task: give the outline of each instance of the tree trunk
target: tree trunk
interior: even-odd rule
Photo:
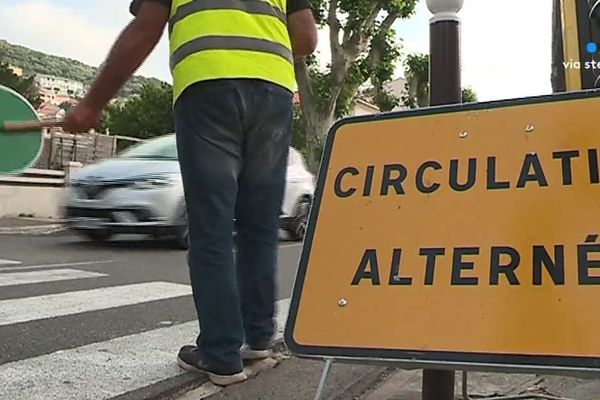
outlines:
[[[303,122],[306,136],[307,156],[308,167],[311,172],[317,174],[319,167],[321,158],[321,154],[325,144],[328,131],[333,123],[334,119],[334,108],[326,106],[324,110],[319,107],[311,90],[310,79],[307,66],[304,60],[295,63],[296,76],[300,97],[300,103],[303,115]]]
[[[334,120],[333,115],[328,116],[324,115],[318,115],[313,119],[305,118],[307,137],[307,161],[309,170],[313,173],[318,173],[320,165],[323,150],[325,146],[329,130],[333,124]]]

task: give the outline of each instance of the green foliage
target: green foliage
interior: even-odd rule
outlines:
[[[314,56],[308,57],[306,64],[296,65],[300,94],[303,99],[302,104],[301,124],[296,124],[304,129],[309,168],[314,172],[318,168],[319,154],[330,126],[335,120],[350,113],[358,96],[363,95],[378,106],[380,110],[389,111],[397,105],[399,100],[386,89],[393,75],[395,63],[400,55],[401,47],[391,26],[399,19],[406,19],[414,14],[417,0],[310,0],[317,23],[322,27],[329,27],[330,37],[331,61],[325,66],[318,66]],[[367,83],[371,86],[366,92],[361,90]]]
[[[41,74],[53,75],[79,81],[89,86],[97,75],[98,69],[84,64],[78,61],[72,59],[50,55],[37,51],[32,50],[21,46],[13,45],[4,40],[0,40],[0,60],[11,65],[22,68],[26,74],[30,75]],[[128,97],[135,94],[138,94],[145,83],[161,84],[162,82],[156,79],[150,79],[138,76],[135,76],[128,81],[119,93],[119,97]]]
[[[145,84],[141,89],[140,95],[132,98],[121,104],[112,104],[108,106],[102,118],[100,125],[100,130],[105,132],[107,128],[113,134],[137,137],[145,139],[160,135],[174,132],[172,101],[172,87],[167,84],[156,85],[152,84]]]
[[[462,102],[465,103],[471,103],[476,102],[478,101],[478,97],[475,91],[470,87],[467,87],[462,89],[462,94],[461,92],[462,98]]]
[[[305,143],[306,132],[305,128],[302,122],[302,109],[298,106],[294,106],[293,112],[292,129],[292,146],[302,153],[304,156],[306,153],[306,141]]]
[[[395,64],[401,53],[401,47],[393,30],[385,30],[372,37],[368,48],[351,63],[343,79],[341,84],[337,84],[330,68],[324,71],[318,68],[315,62],[309,63],[309,68],[313,93],[321,110],[330,101],[332,94],[339,89],[339,93],[335,103],[334,118],[340,118],[348,115],[354,106],[360,86],[370,81],[370,88],[362,93],[382,111],[388,111],[399,105],[399,100],[384,87],[391,81],[395,70]],[[376,23],[376,28],[380,27],[381,23]],[[362,3],[362,1],[356,1],[356,3]]]
[[[374,38],[371,46],[381,46],[381,59],[370,74],[370,78],[373,90],[373,94],[369,97],[373,103],[378,106],[379,110],[383,112],[391,111],[399,104],[400,100],[388,90],[386,89],[385,85],[392,80],[395,69],[396,62],[401,55],[401,45],[396,41],[395,32],[391,30],[382,38],[378,37]]]
[[[425,107],[429,106],[429,56],[426,54],[411,54],[404,60],[406,81],[404,94],[402,100],[405,105],[410,108]],[[462,103],[478,102],[478,97],[475,91],[470,87],[462,88]]]
[[[378,16],[380,10],[385,13],[395,14],[399,18],[404,19],[413,16],[417,0],[390,0],[378,2],[359,0],[340,0],[338,12],[346,21],[343,25],[344,31],[356,32],[368,27],[367,23],[370,17],[376,11]],[[320,0],[324,3],[328,3],[328,0]],[[370,34],[376,33],[373,30]]]
[[[405,91],[402,98],[404,105],[410,108],[425,107],[429,105],[429,56],[426,54],[409,54],[404,61],[406,82],[405,85]]]
[[[349,69],[342,84],[336,104],[334,116],[338,118],[344,117],[350,113],[355,103],[355,99],[359,86],[368,79],[368,70],[363,59],[352,64]],[[333,87],[331,80],[328,80],[328,85]],[[332,92],[330,87],[328,92]]]
[[[322,71],[319,67],[315,55],[310,55],[307,59],[307,65],[309,70],[310,82],[309,82],[311,91],[314,97],[316,109],[323,112],[326,107],[331,91],[331,75],[330,71]]]
[[[38,90],[33,80],[33,77],[19,77],[10,69],[7,63],[2,62],[0,65],[0,84],[16,91],[26,98],[35,109],[41,104],[41,101]]]

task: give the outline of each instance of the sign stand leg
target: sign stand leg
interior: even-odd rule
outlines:
[[[321,400],[322,393],[324,388],[333,362],[333,358],[327,358],[326,361],[320,380],[319,384],[314,400]]]
[[[467,371],[463,371],[462,374],[462,400],[471,400],[468,394],[468,378]]]
[[[438,370],[429,370],[427,369],[423,371],[422,392],[422,400],[450,400],[454,399],[454,395],[455,375],[454,371]]]

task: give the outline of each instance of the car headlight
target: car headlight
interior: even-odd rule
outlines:
[[[173,176],[169,175],[153,175],[151,176],[144,176],[132,179],[132,184],[133,188],[140,190],[145,190],[154,189],[172,186],[175,184],[175,180]]]

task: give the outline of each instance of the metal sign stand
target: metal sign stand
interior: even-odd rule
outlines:
[[[318,388],[314,398],[314,400],[321,400],[324,388],[330,372],[334,359],[332,358],[326,358],[325,361],[325,365],[323,369]]]

